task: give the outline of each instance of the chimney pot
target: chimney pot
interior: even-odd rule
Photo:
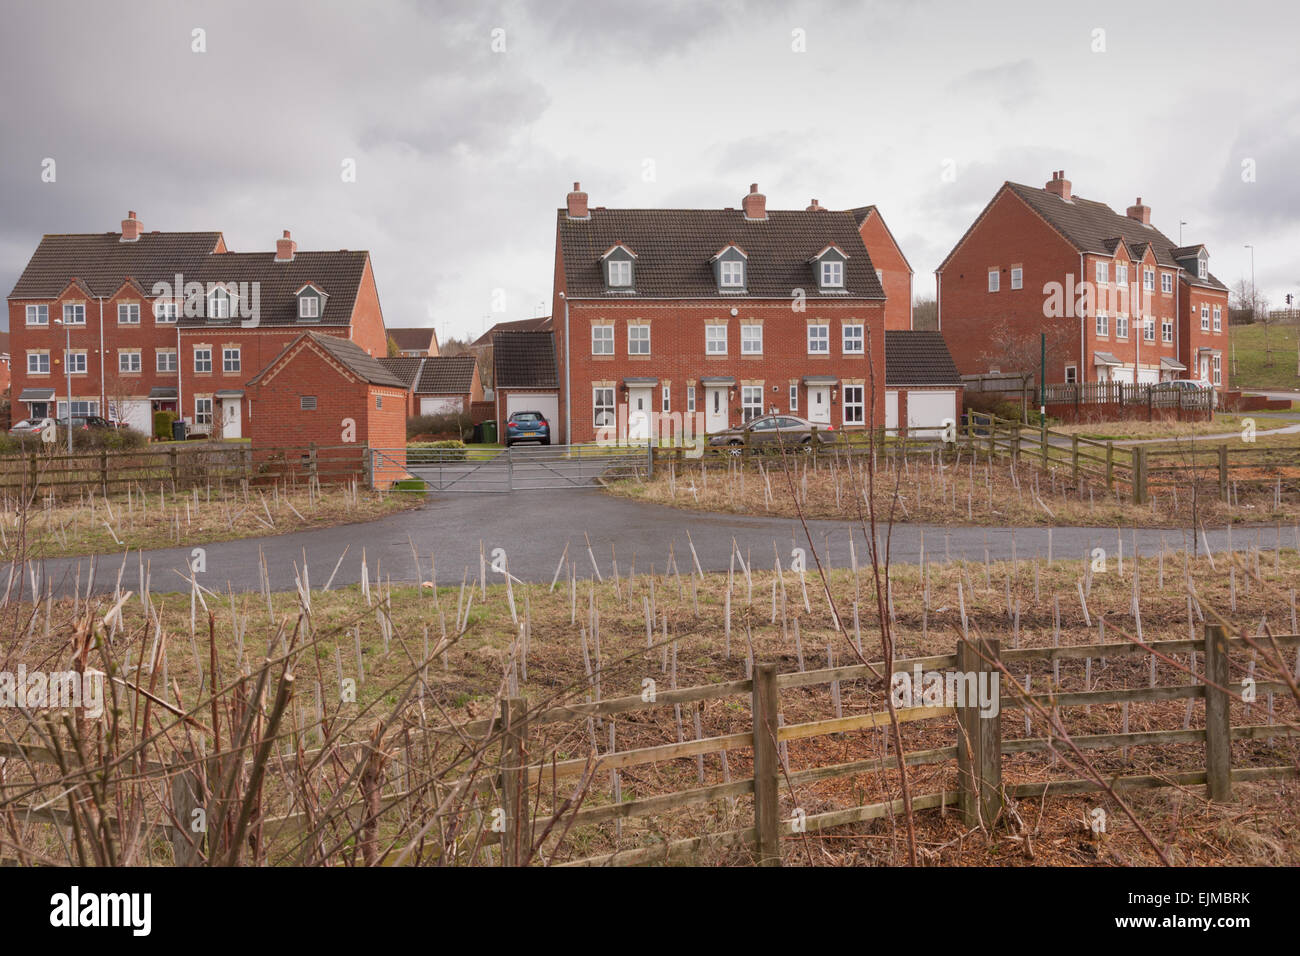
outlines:
[[[133,242],[137,240],[143,231],[141,224],[137,218],[135,211],[129,211],[128,216],[121,224],[122,229],[121,242]]]
[[[752,220],[767,220],[766,205],[766,199],[764,195],[758,192],[758,184],[751,184],[750,193],[741,200],[745,218]]]
[[[1145,206],[1142,202],[1141,197],[1137,197],[1135,205],[1127,208],[1126,212],[1128,217],[1139,221],[1146,225],[1150,226],[1150,207]]]
[[[589,219],[588,194],[581,189],[580,183],[575,181],[573,190],[566,196],[566,211],[569,219]]]
[[[290,231],[285,229],[281,239],[277,240],[276,249],[275,261],[281,262],[293,261],[296,251],[296,242],[291,239]]]
[[[1069,180],[1065,179],[1065,173],[1063,169],[1059,171],[1053,171],[1052,180],[1045,185],[1047,191],[1059,196],[1067,201],[1071,199],[1071,184]]]

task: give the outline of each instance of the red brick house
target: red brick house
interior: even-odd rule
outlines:
[[[712,433],[777,408],[835,428],[862,428],[868,419],[867,402],[875,402],[875,421],[884,421],[884,292],[853,213],[822,209],[770,210],[755,184],[737,209],[609,209],[591,206],[577,183],[557,215],[553,313],[560,391],[559,430],[567,442],[593,441],[600,427],[631,435],[627,423],[653,421],[655,416],[684,416],[696,428]],[[868,394],[868,354],[875,368],[876,392]]]
[[[386,336],[369,255],[363,251],[299,252],[286,230],[273,253],[231,253],[219,232],[146,232],[132,211],[119,232],[44,236],[8,298],[13,341],[15,402],[21,415],[66,414],[68,368],[72,377],[71,400],[74,413],[115,415],[141,431],[152,431],[152,411],[171,410],[191,420],[195,432],[239,438],[248,423],[242,392],[250,371],[262,368],[305,330],[351,339],[371,355],[386,355]]]
[[[397,377],[409,389],[408,415],[470,414],[471,404],[484,401],[484,393],[476,357],[468,352],[455,355],[418,358],[403,357],[381,358],[380,363]]]
[[[870,205],[849,210],[857,220],[859,232],[880,280],[886,296],[884,311],[886,330],[911,330],[912,324],[913,271],[900,246],[884,221],[877,206]]]
[[[408,395],[404,383],[359,345],[340,337],[312,331],[300,333],[264,368],[244,384],[246,414],[254,449],[315,444],[326,447],[369,446],[383,455],[375,464],[374,485],[383,488],[404,476]]]
[[[1041,331],[1049,341],[1045,380],[1048,384],[1109,381],[1145,383],[1184,377],[1203,379],[1218,389],[1227,389],[1228,289],[1208,271],[1208,252],[1202,245],[1179,246],[1151,224],[1151,210],[1139,200],[1122,215],[1104,203],[1076,196],[1061,170],[1042,188],[1005,182],[936,271],[940,329],[962,374],[1039,371]]]
[[[400,357],[417,358],[439,355],[439,347],[436,332],[432,327],[387,328],[388,336],[396,346]]]

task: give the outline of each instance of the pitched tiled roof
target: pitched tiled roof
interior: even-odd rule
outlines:
[[[422,364],[415,390],[417,394],[469,394],[472,389],[477,360],[473,354],[457,354],[459,355],[430,357],[421,360]]]
[[[880,219],[882,225],[892,241],[907,268],[912,272],[912,268],[904,253],[901,246],[884,220],[875,204],[865,206],[856,207],[847,211],[853,216],[859,230],[869,217],[874,214]]]
[[[549,331],[552,327],[551,316],[533,318],[497,323],[471,343],[472,347],[480,347],[492,344],[494,335],[498,332],[507,331],[523,331],[527,332],[540,331]]]
[[[295,348],[306,338],[323,349],[332,357],[359,378],[370,384],[401,388],[406,388],[405,384],[377,360],[355,343],[337,336],[312,332],[306,332],[286,346],[271,362],[249,381],[249,385],[256,383],[288,353]]]
[[[940,331],[885,330],[885,385],[960,385],[961,379]]]
[[[405,351],[414,350],[427,351],[436,340],[435,331],[432,327],[418,327],[396,328],[389,327],[387,331],[388,335],[397,345],[399,349]]]
[[[10,294],[10,298],[53,298],[61,294],[72,278],[79,278],[92,296],[111,296],[129,276],[150,291],[156,281],[173,281],[177,272],[196,279],[201,264],[221,242],[220,232],[144,232],[135,242],[121,242],[121,233],[93,234],[57,234],[44,236]]]
[[[559,384],[556,362],[554,335],[550,332],[504,331],[495,333],[493,339],[494,383],[496,388],[557,388]]]
[[[1068,201],[1047,189],[1009,182],[1004,185],[1023,200],[1059,232],[1079,251],[1112,254],[1120,237],[1132,251],[1139,243],[1149,243],[1158,263],[1170,267],[1177,266],[1179,254],[1185,254],[1187,247],[1179,250],[1172,241],[1157,229],[1116,211],[1104,203],[1073,196]],[[1204,280],[1184,270],[1184,276],[1191,284],[1226,290],[1226,286],[1212,275]]]
[[[414,357],[382,357],[377,360],[381,365],[403,382],[406,387],[410,388],[415,381],[424,358]]]
[[[564,260],[566,289],[570,298],[720,297],[710,261],[719,248],[733,241],[747,252],[747,292],[738,297],[789,298],[795,289],[803,289],[809,299],[845,298],[845,293],[819,293],[809,259],[833,242],[848,254],[844,287],[850,297],[881,299],[885,297],[851,212],[771,210],[763,220],[747,220],[740,209],[592,209],[586,220],[569,218],[564,209],[557,210],[560,245]],[[606,293],[599,256],[617,242],[635,249],[634,292]]]
[[[193,278],[203,283],[258,283],[259,299],[259,326],[344,326],[349,324],[368,256],[366,251],[297,251],[291,261],[277,263],[274,252],[217,254],[205,257]],[[310,282],[327,295],[319,317],[300,322],[297,317],[297,291]],[[181,327],[197,327],[237,325],[246,320],[238,316],[224,320],[182,315],[179,321]]]

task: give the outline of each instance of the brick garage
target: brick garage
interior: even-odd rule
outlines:
[[[405,461],[407,390],[401,381],[358,345],[337,337],[315,333],[303,333],[246,385],[250,408],[250,434],[256,458],[260,449],[282,446],[301,446],[310,443],[331,447],[351,445],[383,450],[383,455],[376,464],[373,485],[383,488],[406,476]]]
[[[935,331],[887,330],[885,334],[886,349],[885,360],[886,405],[885,428],[899,430],[898,434],[916,437],[938,437],[945,421],[959,422],[963,399],[963,387],[956,367],[940,333]]]

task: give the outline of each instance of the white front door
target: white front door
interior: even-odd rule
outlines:
[[[809,407],[808,420],[815,424],[831,424],[830,401],[831,385],[809,385],[807,389],[808,393],[808,403]]]
[[[729,425],[728,406],[728,387],[708,386],[705,389],[705,431],[710,434],[725,430]]]
[[[635,441],[644,441],[649,438],[650,430],[650,416],[652,409],[652,397],[653,389],[649,387],[630,387],[628,394],[628,439]]]
[[[1111,373],[1111,366],[1101,365],[1097,367],[1097,382],[1102,383],[1110,381]]]
[[[1209,374],[1209,365],[1210,361],[1208,356],[1202,356],[1199,361],[1200,363],[1200,370],[1199,377],[1201,381],[1208,382],[1210,377]]]
[[[242,416],[241,411],[241,398],[222,398],[222,438],[227,439],[237,439],[241,437]]]

